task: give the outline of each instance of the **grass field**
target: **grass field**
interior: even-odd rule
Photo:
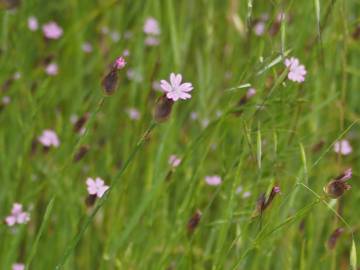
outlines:
[[[4,222],[0,224],[0,270],[92,269],[97,270],[120,269],[214,270],[323,269],[329,270],[358,269],[356,263],[360,224],[359,206],[360,130],[360,2],[356,0],[257,1],[249,0],[105,0],[97,1],[75,0],[48,1],[40,0],[0,0],[0,217]],[[162,80],[169,81],[170,73],[181,74],[184,82],[192,83],[191,98],[172,102]],[[89,178],[104,180],[102,191],[91,192]],[[300,59],[298,66],[285,64],[292,57]],[[300,81],[293,81],[291,72],[300,77]],[[306,75],[300,74],[297,68],[306,69]]]

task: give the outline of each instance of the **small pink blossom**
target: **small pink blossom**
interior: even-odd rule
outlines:
[[[151,17],[150,17],[146,19],[143,30],[144,30],[144,33],[150,35],[160,35],[160,28],[158,22],[155,18]]]
[[[285,59],[285,66],[289,69],[288,78],[289,80],[300,83],[304,81],[305,80],[305,76],[307,73],[306,69],[305,69],[304,65],[300,65],[299,60],[296,58],[292,57],[289,59]]]
[[[42,26],[42,29],[44,34],[46,38],[51,39],[58,39],[62,36],[63,32],[63,29],[55,22],[50,22]]]
[[[5,221],[8,226],[13,226],[17,224],[25,224],[30,221],[30,217],[29,213],[23,211],[22,207],[23,207],[22,205],[18,203],[14,203],[10,215],[6,217]]]
[[[110,36],[113,42],[118,42],[120,39],[121,38],[120,33],[119,33],[116,31],[112,31],[110,34]]]
[[[135,108],[128,108],[126,111],[130,119],[135,120],[139,120],[141,116],[140,111]]]
[[[93,50],[93,48],[90,42],[85,42],[82,44],[82,48],[83,52],[87,53],[91,53]]]
[[[117,70],[123,69],[126,65],[127,64],[124,57],[122,56],[121,56],[117,58],[114,63],[114,68],[119,69]]]
[[[177,74],[171,73],[170,78],[170,84],[169,82],[165,80],[161,80],[161,87],[166,93],[167,98],[176,101],[179,99],[183,99],[185,100],[191,98],[191,95],[187,92],[192,92],[193,88],[192,84],[188,82],[186,83],[181,83],[182,79],[182,75],[181,74]]]
[[[16,263],[12,265],[12,270],[25,270],[25,265],[21,263]]]
[[[36,31],[38,28],[38,21],[36,17],[32,16],[31,15],[28,19],[27,25],[28,25],[29,30],[34,31]]]
[[[129,49],[125,49],[123,52],[123,56],[126,57],[127,57],[131,54],[130,53]]]
[[[205,182],[209,185],[213,186],[217,186],[221,184],[222,182],[222,181],[221,177],[217,175],[212,175],[214,176],[206,176],[205,178]]]
[[[58,67],[57,63],[53,62],[51,63],[49,63],[45,68],[46,75],[47,74],[50,76],[56,76],[58,73]]]
[[[42,134],[38,137],[38,141],[43,145],[46,147],[52,147],[50,146],[57,147],[60,145],[60,142],[56,133],[52,130],[44,130]]]
[[[4,96],[2,99],[2,103],[3,105],[7,105],[11,102],[11,98],[8,96]]]
[[[168,162],[170,166],[171,165],[174,168],[179,166],[181,162],[181,159],[179,158],[175,155],[170,155]]]
[[[280,191],[281,191],[279,186],[274,186],[273,191],[275,193],[280,193]]]
[[[348,154],[352,153],[352,148],[348,140],[342,140],[335,142],[334,147],[334,151],[343,155],[350,155]]]
[[[94,179],[89,177],[86,181],[87,186],[87,190],[90,195],[96,195],[100,199],[109,188],[109,186],[105,185],[103,180],[102,179],[98,177],[94,180]]]
[[[145,45],[152,47],[157,46],[161,43],[160,42],[159,39],[153,36],[150,36],[146,37],[145,41]]]
[[[262,36],[265,32],[265,26],[266,26],[265,22],[261,21],[257,22],[254,26],[254,33],[258,36]]]
[[[251,196],[251,192],[249,191],[247,191],[243,193],[242,198],[246,199],[247,198]]]
[[[190,119],[194,121],[198,119],[199,117],[198,118],[198,113],[196,112],[191,112],[190,117]]]
[[[247,99],[249,99],[255,95],[256,93],[256,89],[254,88],[249,88],[246,94]]]

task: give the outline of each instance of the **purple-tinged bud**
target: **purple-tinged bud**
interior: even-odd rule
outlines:
[[[351,186],[345,182],[348,180],[352,177],[352,170],[353,169],[349,168],[340,175],[335,178],[335,179],[330,181],[324,188],[324,192],[330,197],[336,199],[340,197],[344,194],[344,192],[351,189]]]
[[[335,229],[331,235],[330,236],[328,240],[327,245],[330,250],[334,249],[338,240],[338,239],[342,234],[344,232],[344,228],[340,227],[336,229]]]
[[[154,120],[159,123],[165,122],[169,117],[171,113],[174,101],[171,100],[166,97],[166,95],[163,95],[157,100],[153,114]]]
[[[114,68],[104,77],[102,81],[102,85],[104,92],[104,94],[110,96],[115,93],[116,89],[117,89],[118,79],[117,69]]]
[[[81,160],[88,152],[90,147],[88,146],[90,145],[82,145],[84,146],[80,146],[80,147],[76,153],[75,152],[74,158],[74,162],[77,162]]]
[[[202,214],[200,210],[196,210],[196,211],[190,219],[187,225],[188,233],[191,234],[192,234],[198,225],[201,219]]]
[[[86,205],[86,206],[91,207],[95,204],[97,198],[96,194],[92,195],[88,195],[85,201]]]

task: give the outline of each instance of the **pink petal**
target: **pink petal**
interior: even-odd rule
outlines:
[[[177,85],[176,82],[176,75],[173,73],[171,73],[170,76],[170,82],[172,86],[176,86]]]
[[[189,92],[193,90],[193,87],[191,83],[184,83],[180,85],[179,88],[181,91],[185,92]]]
[[[16,222],[16,218],[13,216],[10,216],[6,217],[5,221],[8,226],[13,226]]]
[[[172,91],[172,87],[167,81],[163,80],[161,80],[161,82],[160,87],[166,92],[170,92]]]

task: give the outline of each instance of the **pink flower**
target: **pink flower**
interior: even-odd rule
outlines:
[[[254,26],[254,31],[257,36],[262,36],[264,34],[265,30],[265,22],[261,21],[257,22]]]
[[[45,68],[46,75],[47,74],[50,76],[56,76],[58,73],[58,66],[57,64],[53,62],[54,63],[49,63]]]
[[[245,193],[244,191],[242,198],[245,198],[243,199],[250,197],[251,196],[251,192],[247,191]]]
[[[123,69],[126,65],[127,64],[124,57],[122,56],[121,56],[117,58],[114,63],[114,68],[119,69],[117,70]]]
[[[3,105],[7,105],[11,102],[11,98],[8,96],[4,96],[2,99],[2,103]]]
[[[160,32],[160,28],[158,24],[158,21],[152,17],[148,17],[145,22],[144,27],[143,29],[145,34],[154,35],[159,35],[161,31]]]
[[[222,181],[221,177],[217,175],[212,175],[214,176],[207,176],[205,177],[205,181],[208,185],[215,186],[219,185],[223,182]]]
[[[90,42],[86,42],[82,44],[82,48],[83,52],[87,53],[91,53],[93,49],[93,48]]]
[[[36,17],[32,16],[28,18],[28,26],[29,30],[34,31],[36,31],[38,28],[38,22]]]
[[[25,265],[21,263],[16,263],[12,265],[12,270],[24,270],[25,269]]]
[[[109,189],[109,186],[105,185],[103,180],[101,178],[97,177],[95,180],[89,177],[86,181],[87,186],[87,190],[90,195],[95,195],[99,198],[101,198],[105,192]]]
[[[11,211],[11,215],[7,216],[5,220],[6,224],[11,227],[12,226],[13,226],[16,224],[26,224],[30,219],[30,215],[22,210],[22,205],[18,203],[14,203]]]
[[[139,120],[141,116],[140,112],[135,108],[128,108],[126,111],[130,119],[135,120]]]
[[[152,47],[153,46],[158,46],[160,43],[158,39],[158,38],[152,36],[148,36],[145,40],[145,45]]]
[[[254,88],[249,88],[246,94],[247,99],[249,99],[255,95],[256,93],[256,89]]]
[[[55,22],[50,22],[44,25],[43,25],[42,29],[44,34],[46,38],[51,39],[57,39],[61,37],[63,33],[63,31],[61,27]]]
[[[180,165],[181,161],[182,160],[175,155],[170,155],[168,162],[170,166],[171,165],[174,168]]]
[[[113,42],[117,42],[119,41],[121,37],[119,32],[115,31],[112,31],[110,34],[110,36]]]
[[[43,145],[46,147],[52,147],[50,146],[58,147],[60,144],[60,142],[56,133],[52,130],[44,130],[42,134],[38,137],[38,141]]]
[[[334,151],[343,155],[350,155],[348,154],[352,153],[352,148],[348,140],[342,140],[335,142],[334,147]]]
[[[289,80],[300,83],[304,81],[305,80],[305,76],[307,73],[306,69],[305,69],[304,65],[300,65],[299,60],[296,58],[292,57],[289,59],[285,59],[285,66],[289,69],[288,78]]]
[[[185,83],[181,84],[182,79],[182,75],[180,74],[175,75],[174,73],[171,73],[170,78],[170,84],[169,82],[165,80],[161,80],[161,87],[166,93],[167,98],[176,101],[179,99],[183,99],[185,100],[191,98],[191,96],[188,92],[192,91],[193,87],[191,83]]]
[[[131,54],[130,53],[129,49],[125,49],[123,52],[123,56],[126,57],[127,57]]]

